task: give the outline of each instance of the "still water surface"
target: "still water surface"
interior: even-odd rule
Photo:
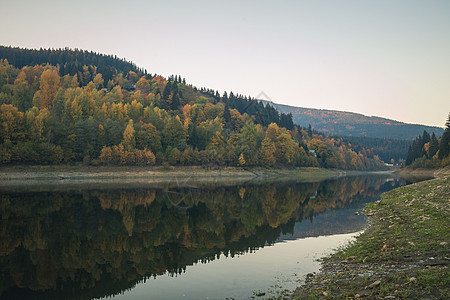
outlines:
[[[366,226],[366,217],[353,214],[368,202],[375,201],[381,193],[405,184],[405,180],[383,176],[357,176],[314,182],[281,181],[222,184],[180,183],[163,185],[113,186],[92,185],[0,188],[1,233],[0,260],[1,279],[0,297],[6,299],[82,299],[105,298],[130,299],[248,299],[262,291],[268,296],[278,296],[285,290],[293,290],[307,273],[318,271],[319,265],[316,259],[349,241]]]

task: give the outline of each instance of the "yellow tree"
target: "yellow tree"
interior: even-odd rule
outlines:
[[[273,142],[275,142],[280,134],[280,129],[276,123],[271,123],[268,127],[266,131],[266,137]]]
[[[134,120],[130,119],[128,124],[123,134],[123,139],[122,143],[126,151],[132,151],[134,150],[136,145],[135,136],[135,130],[133,125],[133,121]]]
[[[49,113],[48,109],[41,109],[37,115],[36,116],[34,121],[34,125],[36,129],[36,131],[35,131],[40,139],[44,140],[45,138],[43,135],[46,124],[49,120],[50,116],[50,111]]]
[[[60,77],[56,69],[46,69],[42,74],[40,80],[40,90],[36,93],[39,93],[39,105],[43,108],[50,108],[58,90],[60,86]]]
[[[263,139],[261,146],[261,159],[263,164],[268,166],[272,166],[276,164],[276,159],[275,155],[276,149],[274,142],[267,136]]]
[[[283,128],[284,129],[280,130],[280,134],[277,139],[275,144],[276,146],[276,153],[275,153],[277,160],[284,163],[288,163],[288,164],[292,162],[294,158],[294,153],[297,146],[295,142],[287,131]]]
[[[104,79],[102,77],[101,73],[99,73],[94,77],[93,82],[97,90],[101,89],[102,88],[104,83]]]
[[[240,166],[244,166],[245,164],[245,160],[244,155],[245,154],[241,153],[238,160],[239,161],[238,165]]]
[[[148,94],[150,91],[151,87],[149,82],[144,76],[140,78],[136,84],[136,88],[141,91],[143,92],[141,93]]]
[[[103,164],[108,164],[112,162],[113,160],[113,152],[111,148],[112,147],[108,147],[104,146],[101,151],[99,158]]]
[[[12,105],[8,104],[2,104],[0,108],[0,135],[2,142],[11,141],[18,139],[23,137],[23,118],[24,114],[18,111],[18,109]]]
[[[31,87],[27,80],[26,73],[23,71],[21,71],[14,82],[12,104],[16,107],[21,111],[24,112],[32,106],[33,95]]]

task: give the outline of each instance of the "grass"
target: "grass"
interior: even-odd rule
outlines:
[[[352,244],[323,259],[323,265],[320,273],[306,278],[306,284],[295,292],[293,297],[297,299],[350,299],[355,298],[378,299],[450,299],[449,245],[450,239],[449,221],[450,217],[450,177],[443,177],[399,188],[384,194],[381,200],[366,206],[366,213],[370,218],[371,226]]]

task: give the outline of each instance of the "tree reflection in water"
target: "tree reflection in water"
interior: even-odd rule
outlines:
[[[380,193],[404,184],[402,180],[391,180],[378,176],[358,176],[313,183],[306,183],[291,181],[235,185],[169,188],[99,189],[27,192],[2,191],[0,204],[1,218],[1,240],[0,253],[1,275],[0,295],[4,298],[43,298],[87,299],[117,294],[131,288],[150,277],[168,273],[173,275],[184,272],[186,267],[197,262],[206,263],[217,258],[222,254],[232,256],[249,252],[282,239],[337,233],[351,232],[353,226],[365,223],[364,218],[353,216],[354,208],[377,198]],[[308,225],[300,233],[296,228],[303,219],[314,219],[327,211],[343,208],[353,208],[349,213],[339,214],[337,219],[328,219]]]

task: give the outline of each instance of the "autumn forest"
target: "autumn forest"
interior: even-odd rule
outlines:
[[[208,167],[237,166],[300,167],[317,167],[361,170],[382,168],[384,164],[372,151],[359,146],[355,148],[349,142],[337,137],[328,137],[312,130],[294,125],[291,114],[280,113],[273,108],[248,97],[228,92],[221,95],[216,91],[192,86],[179,76],[163,77],[138,68],[133,64],[118,58],[75,49],[43,50],[28,50],[0,46],[0,164],[75,164],[96,165],[202,165]]]

